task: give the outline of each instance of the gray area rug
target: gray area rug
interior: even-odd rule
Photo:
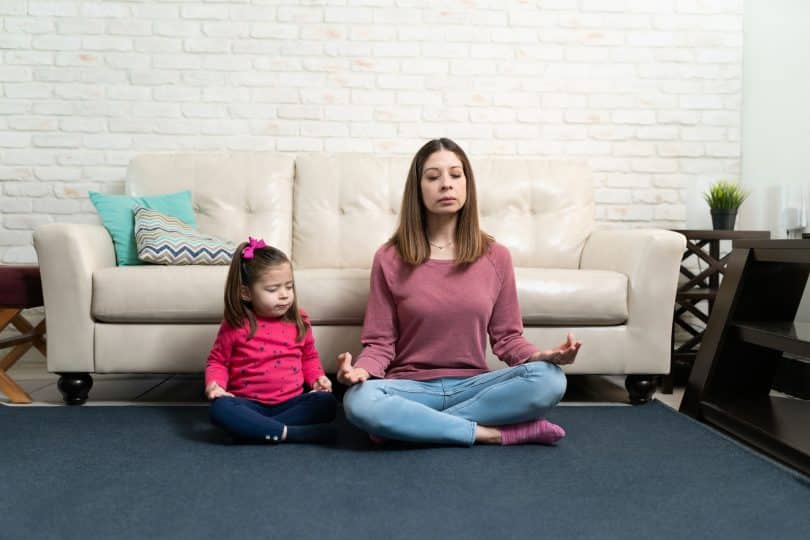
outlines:
[[[141,407],[0,407],[0,538],[351,538],[355,539],[474,538],[806,538],[810,527],[810,480],[780,466],[655,401],[642,407],[572,406],[556,408],[548,418],[564,426],[569,435],[555,447],[534,446],[465,448],[394,446],[373,449],[365,436],[340,418],[341,438],[334,447],[293,445],[235,445],[208,423],[206,407],[161,406]]]

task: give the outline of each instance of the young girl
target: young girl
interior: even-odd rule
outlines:
[[[305,313],[298,309],[291,263],[283,252],[251,237],[238,246],[230,266],[226,284],[224,320],[208,358],[205,375],[205,393],[212,402],[210,412],[212,422],[242,441],[282,442],[327,442],[335,439],[336,429],[328,423],[335,418],[336,400],[331,392],[331,382],[325,375],[315,346],[310,323]],[[304,382],[313,390],[303,393]]]

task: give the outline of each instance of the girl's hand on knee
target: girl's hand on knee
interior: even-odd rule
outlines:
[[[236,397],[231,393],[226,391],[215,382],[211,382],[205,389],[206,395],[209,400],[213,400],[220,397]]]
[[[312,392],[332,392],[332,386],[331,382],[327,376],[323,375],[315,380],[312,385]]]
[[[365,369],[353,367],[351,363],[352,357],[350,353],[346,352],[338,355],[337,374],[337,380],[342,384],[346,386],[351,386],[357,383],[363,382],[369,379],[370,375]]]

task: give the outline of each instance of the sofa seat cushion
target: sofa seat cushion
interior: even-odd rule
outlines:
[[[299,306],[307,312],[315,325],[362,325],[369,292],[370,269],[303,269],[295,271],[296,289],[299,300]]]
[[[101,322],[136,323],[219,323],[223,317],[224,304],[223,295],[228,266],[141,266],[105,268],[94,273],[92,312],[94,318]],[[369,269],[307,269],[295,271],[296,287],[300,306],[310,315],[314,324],[362,325],[369,287]]]
[[[217,323],[222,320],[224,307],[223,292],[228,268],[224,266],[130,266],[105,268],[94,273],[92,312],[94,319],[103,322],[130,323]],[[543,325],[615,325],[627,321],[627,277],[623,274],[610,271],[516,268],[518,295],[526,326]],[[315,325],[362,325],[368,295],[369,269],[303,269],[295,271],[296,288],[300,306],[309,314]]]
[[[114,267],[97,270],[93,275],[92,314],[94,319],[104,322],[159,323],[214,323],[222,320],[224,308],[224,288],[229,266],[208,266],[204,265],[182,266],[145,265],[141,266]]]
[[[515,268],[518,295],[525,326],[566,325],[617,325],[625,323],[628,317],[628,280],[626,275],[614,271],[535,268]]]

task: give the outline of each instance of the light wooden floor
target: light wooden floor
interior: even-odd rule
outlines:
[[[109,404],[204,403],[202,375],[94,375],[89,404]],[[568,387],[563,403],[571,405],[597,403],[628,404],[623,376],[569,376]],[[25,362],[13,367],[8,373],[31,395],[35,405],[62,405],[62,398],[56,386],[58,376],[48,373],[43,362]],[[683,388],[676,388],[673,394],[656,393],[655,398],[676,409],[679,405],[683,394]],[[0,404],[9,404],[8,398],[0,394]]]

